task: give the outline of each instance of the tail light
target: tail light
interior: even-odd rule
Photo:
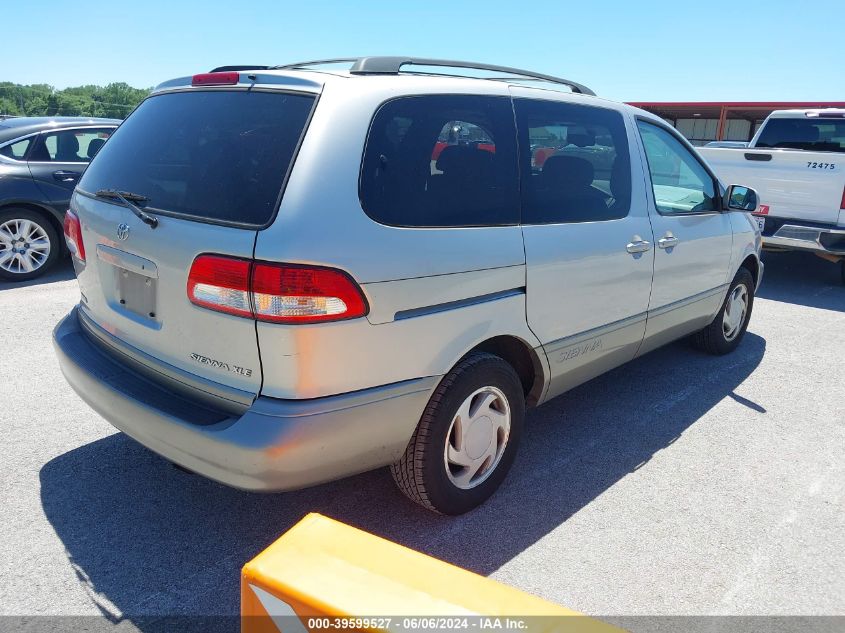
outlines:
[[[355,282],[343,272],[327,268],[255,263],[252,275],[252,294],[255,318],[259,320],[287,323],[309,323],[353,318],[365,315],[367,311],[366,303],[360,290]]]
[[[249,293],[249,277],[251,261],[219,256],[203,255],[195,259],[190,271],[188,281],[188,296],[191,302],[200,306],[238,316],[252,317]]]
[[[840,209],[845,210],[845,188],[843,188],[843,192],[841,201],[840,205]]]
[[[195,259],[189,274],[187,292],[190,301],[198,306],[239,316],[254,318],[261,321],[292,324],[325,322],[349,319],[364,316],[369,309],[358,285],[345,273],[335,269],[311,266],[259,262],[216,255],[201,255]]]
[[[67,245],[72,255],[82,262],[86,262],[84,244],[82,239],[81,224],[77,215],[69,209],[64,216],[63,227],[64,234]]]

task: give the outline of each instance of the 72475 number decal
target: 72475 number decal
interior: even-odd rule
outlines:
[[[813,169],[826,169],[835,170],[835,163],[816,162],[812,161],[807,161],[807,167]]]

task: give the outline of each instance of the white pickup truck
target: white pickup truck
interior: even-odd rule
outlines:
[[[756,189],[761,204],[757,219],[763,236],[764,247],[771,250],[799,250],[810,251],[833,262],[839,262],[845,282],[845,109],[776,110],[765,121],[749,144],[745,147],[705,146],[698,149],[723,183],[742,183]]]

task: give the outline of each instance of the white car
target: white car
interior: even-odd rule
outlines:
[[[845,282],[845,109],[776,110],[768,117],[749,144],[745,148],[703,147],[697,149],[724,183],[741,182],[755,188],[761,203],[757,220],[762,232],[764,247],[773,250],[801,250],[813,252],[828,260],[841,262],[843,278]]]
[[[119,429],[180,466],[235,487],[267,491],[294,489],[389,465],[399,487],[413,500],[435,511],[455,515],[479,505],[500,486],[514,458],[527,407],[537,406],[585,381],[685,335],[709,353],[728,354],[742,341],[762,274],[759,233],[748,212],[756,209],[755,192],[737,185],[726,192],[689,144],[661,119],[626,105],[600,99],[579,83],[512,68],[408,58],[361,58],[341,72],[312,63],[270,68],[227,68],[163,83],[126,119],[93,162],[75,192],[65,227],[81,291],[80,304],[56,327],[54,343],[67,381],[91,406]],[[492,70],[498,79],[414,73],[417,66],[448,66],[452,74]],[[524,78],[542,81],[537,88],[522,86]]]

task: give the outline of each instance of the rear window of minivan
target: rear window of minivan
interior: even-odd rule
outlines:
[[[128,117],[98,154],[80,181],[79,188],[83,193],[93,194],[102,189],[116,189],[147,197],[146,208],[168,214],[183,215],[206,221],[263,227],[271,220],[284,182],[314,103],[314,96],[279,92],[210,90],[168,93],[149,97]]]

